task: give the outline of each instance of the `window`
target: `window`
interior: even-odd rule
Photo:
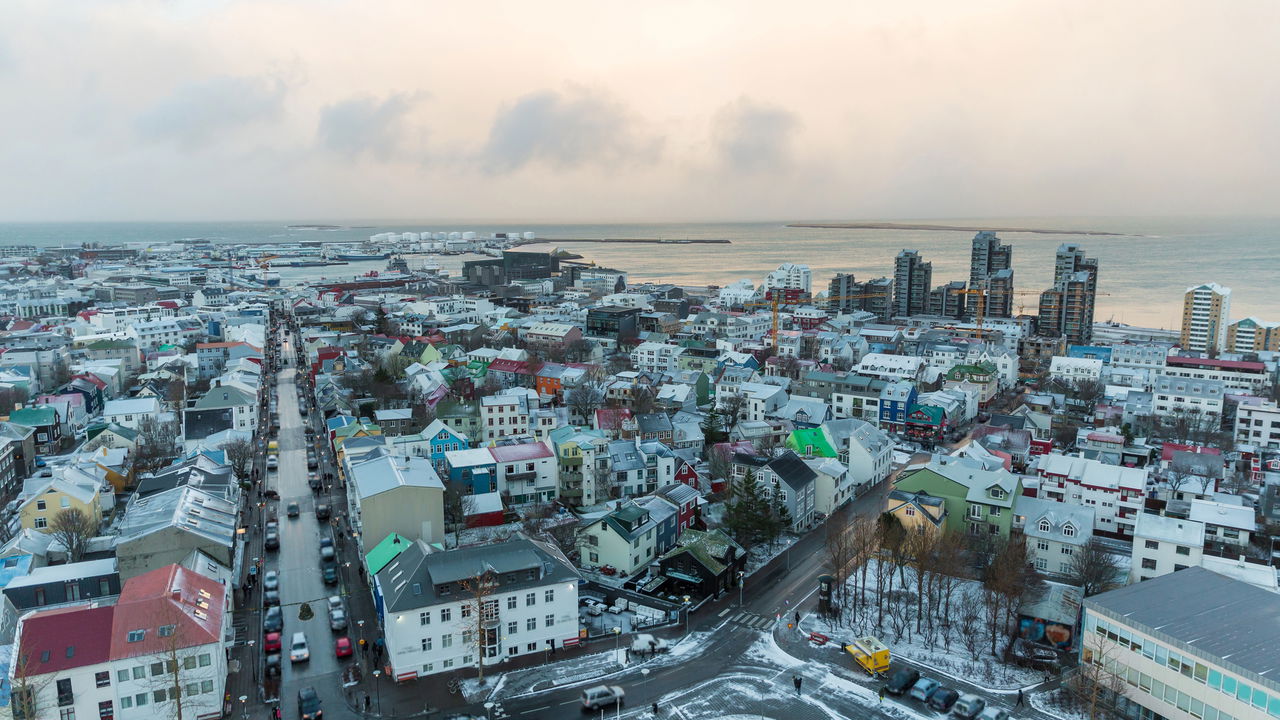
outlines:
[[[1176,553],[1180,555],[1190,555],[1190,548],[1185,546],[1176,546]]]
[[[453,643],[453,634],[449,633],[451,634],[446,634],[441,637],[441,648],[448,648],[452,647]]]
[[[173,635],[177,626],[171,624],[169,625],[163,625],[158,628],[158,633],[160,637],[169,637]]]
[[[440,611],[440,616],[441,622],[447,622],[451,621],[451,608],[442,608]]]
[[[211,655],[207,653],[199,655],[198,659],[200,667],[207,667],[211,665]]]
[[[34,527],[38,529],[42,529],[47,528],[48,524],[47,519],[43,517],[37,517],[34,522]]]
[[[37,510],[42,511],[47,510],[47,505],[45,500],[37,500],[36,505]]]
[[[445,659],[442,663],[442,667],[447,669],[453,667],[454,663],[453,659]]]
[[[133,630],[128,632],[127,637],[127,642],[131,643],[140,642],[145,638],[145,630]]]
[[[531,606],[535,605],[536,601],[536,594],[531,592],[526,594],[526,606]]]
[[[433,641],[431,637],[426,637],[421,639],[421,650],[425,652],[433,650]]]
[[[160,662],[155,662],[151,664],[151,676],[154,677],[164,674],[164,663]]]
[[[549,614],[545,616],[545,627],[552,627],[555,623],[555,618],[554,614]]]
[[[185,688],[185,691],[188,696],[191,696],[200,694],[199,687],[199,683],[188,683]]]
[[[1153,570],[1157,569],[1157,564],[1155,559],[1149,558],[1143,558],[1142,561],[1142,568],[1145,569]]]
[[[518,601],[516,596],[513,595],[507,598],[507,609],[512,610],[516,609]]]
[[[973,504],[975,505],[970,505],[968,515],[972,518],[980,518],[983,516],[982,509],[981,505]]]
[[[152,693],[152,700],[157,703],[161,703],[165,702],[166,698],[166,691],[162,689],[158,690],[154,690]]]
[[[128,681],[130,677],[128,670],[117,670],[117,682],[123,682]]]
[[[1037,549],[1041,551],[1049,551],[1049,545],[1047,541],[1041,540],[1037,540]]]
[[[989,507],[989,515],[992,517],[999,517],[1001,513],[1001,508],[997,507]]]
[[[1062,530],[1062,534],[1066,537],[1074,537],[1076,534],[1076,530],[1074,526],[1068,523],[1063,526]]]
[[[531,631],[536,630],[536,618],[531,618],[526,619],[526,630]]]
[[[65,708],[61,708],[59,712],[59,720],[75,720],[75,711],[74,707],[67,707]]]
[[[1036,558],[1035,563],[1035,568],[1038,570],[1043,570],[1047,569],[1047,561],[1043,558]]]
[[[1071,556],[1069,555],[1073,555],[1074,548],[1067,546],[1061,547],[1061,554]]]
[[[460,616],[464,619],[472,617],[472,606],[464,604],[461,608]]]
[[[208,693],[213,691],[214,684],[214,680],[202,680],[200,686],[201,684],[201,693]]]
[[[95,673],[95,684],[97,688],[109,687],[111,684],[110,672],[106,671]]]
[[[1051,531],[1051,523],[1046,519],[1041,519],[1038,525],[1039,532],[1047,533]],[[1047,549],[1046,547],[1041,549]]]
[[[1145,545],[1146,549],[1157,550],[1159,549],[1159,542],[1150,540],[1146,540]]]
[[[60,507],[65,509],[70,507],[70,503],[68,498],[64,496],[60,500]]]
[[[99,701],[99,720],[113,720],[114,716],[113,700]]]
[[[513,635],[517,633],[518,629],[518,621],[509,621],[507,624],[507,631],[508,635]]]
[[[424,611],[419,613],[419,617],[420,625],[429,625],[431,621],[430,615],[430,611]]]
[[[146,670],[145,666],[136,666],[132,668],[132,675],[134,680],[140,680],[146,678]]]
[[[461,641],[464,645],[469,646],[473,643],[473,634],[472,630],[468,629],[464,629],[461,634]]]
[[[544,601],[548,603],[554,602],[554,589],[546,589],[544,595]]]
[[[192,670],[196,668],[197,662],[196,657],[192,656],[187,656],[183,658],[183,665],[184,669],[188,670]]]

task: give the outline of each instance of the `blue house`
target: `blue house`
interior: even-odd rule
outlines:
[[[906,381],[898,381],[886,385],[881,392],[879,408],[881,429],[891,432],[899,432],[904,428],[911,406],[916,404],[918,394],[914,384]]]
[[[470,449],[470,443],[468,438],[460,432],[451,428],[437,418],[420,433],[421,437],[429,443],[429,458],[439,474],[445,474],[445,452]]]
[[[447,476],[449,483],[462,487],[469,494],[479,494],[497,491],[497,463],[487,448],[445,451],[444,461],[445,471],[443,475]]]
[[[1102,360],[1104,364],[1110,364],[1112,355],[1112,348],[1108,346],[1072,345],[1068,349],[1068,356],[1072,358],[1083,359],[1097,359]]]

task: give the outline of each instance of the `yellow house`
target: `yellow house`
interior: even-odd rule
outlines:
[[[50,532],[49,526],[59,512],[69,509],[77,509],[96,522],[101,520],[101,510],[99,488],[93,485],[72,482],[60,477],[35,478],[29,485],[30,492],[23,491],[27,498],[20,507],[19,514],[22,527],[46,533]]]
[[[941,532],[946,519],[945,499],[918,492],[911,492],[895,489],[890,492],[886,500],[886,512],[894,515],[908,532],[921,528],[937,533]]]

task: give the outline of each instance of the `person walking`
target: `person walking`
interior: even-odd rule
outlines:
[[[1024,703],[1024,694],[1022,689],[1018,689],[1017,698],[1015,707],[1022,707]]]
[[[659,711],[658,703],[656,701],[652,703],[652,713],[655,717],[658,715]]]
[[[793,676],[793,682],[795,689],[797,695],[801,694],[802,680],[801,676],[795,675],[797,676]]]
[[[885,690],[884,686],[880,686],[878,693],[879,703],[882,704],[884,699],[885,694]]]
[[[364,697],[364,709],[366,713],[370,711],[371,705],[371,701],[370,696],[366,693]]]

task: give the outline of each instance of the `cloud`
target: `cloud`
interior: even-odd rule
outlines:
[[[514,171],[533,164],[544,164],[556,169],[572,169],[590,165],[609,166],[652,163],[661,153],[662,139],[646,132],[638,121],[622,103],[605,94],[575,87],[562,92],[547,90],[527,94],[498,111],[482,151],[482,165],[491,173]]]
[[[423,149],[420,141],[426,132],[420,128],[415,128],[409,121],[412,111],[426,97],[422,94],[394,93],[381,100],[369,95],[355,96],[327,106],[321,111],[317,139],[322,148],[351,159],[367,156],[380,161],[420,158]]]
[[[792,113],[778,106],[760,103],[744,97],[722,107],[715,115],[712,122],[713,153],[718,164],[731,171],[743,173],[771,172],[783,169],[791,162],[793,138],[800,125],[798,118]]]
[[[138,117],[135,124],[136,131],[148,139],[171,141],[188,148],[211,145],[226,140],[228,136],[243,127],[272,120],[281,114],[289,86],[281,77],[221,75],[181,86]]]

